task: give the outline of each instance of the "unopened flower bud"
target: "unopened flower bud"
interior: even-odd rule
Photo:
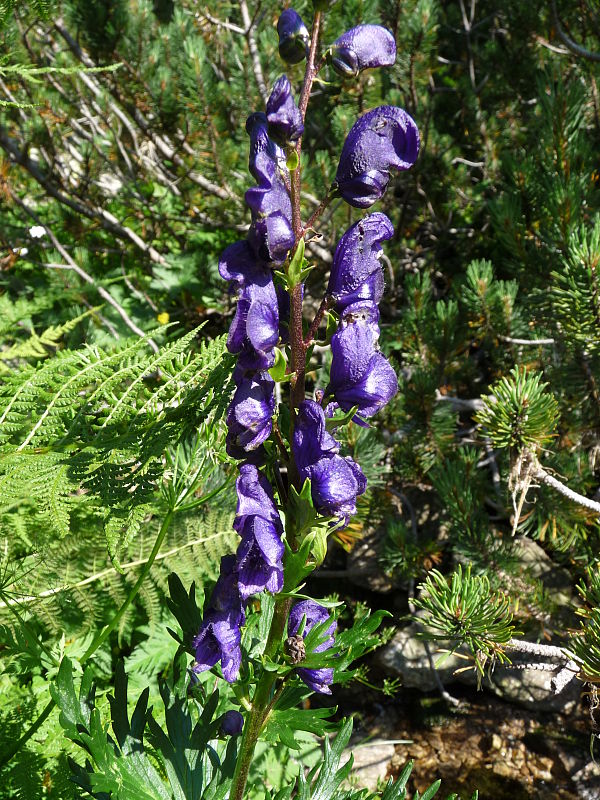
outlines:
[[[306,57],[309,41],[309,33],[307,28],[299,14],[294,10],[290,8],[283,11],[278,20],[277,25],[277,29],[279,36],[279,54],[283,61],[290,64],[295,64],[300,62]]]
[[[223,716],[221,720],[221,734],[229,736],[238,736],[242,733],[243,725],[243,716],[238,710],[228,710]]]

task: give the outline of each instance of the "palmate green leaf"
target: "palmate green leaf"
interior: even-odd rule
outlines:
[[[151,735],[150,740],[162,758],[175,800],[193,800],[199,798],[218,800],[226,795],[234,772],[237,750],[237,742],[234,736],[230,740],[222,764],[211,742],[218,734],[220,718],[213,719],[219,702],[218,691],[213,692],[209,697],[196,724],[193,723],[186,694],[187,686],[186,659],[184,655],[176,663],[175,676],[172,687],[165,681],[160,681],[160,691],[165,707],[166,733],[150,715],[148,721]]]
[[[196,586],[194,581],[187,592],[178,575],[172,572],[168,579],[169,593],[170,597],[166,599],[166,605],[181,627],[182,636],[169,629],[169,633],[177,640],[188,653],[195,653],[191,642],[198,632],[202,621],[202,609],[198,607],[195,597]]]
[[[316,654],[313,650],[327,638],[327,630],[331,623],[327,620],[311,629],[304,639],[307,655],[301,666],[309,669],[334,668],[334,683],[345,683],[356,677],[358,670],[350,668],[353,662],[374,649],[382,643],[384,634],[377,632],[384,618],[391,616],[388,611],[380,610],[373,613],[365,606],[358,605],[355,618],[352,626],[336,634],[334,646]]]
[[[353,724],[352,719],[347,719],[343,723],[331,745],[329,738],[324,739],[324,750],[322,764],[312,769],[305,778],[303,771],[299,773],[297,800],[329,800],[335,797],[339,797],[338,791],[341,785],[351,772],[353,760],[351,756],[341,767],[340,762],[351,736]]]
[[[98,792],[106,792],[115,800],[171,800],[171,795],[155,768],[144,751],[142,739],[145,722],[148,694],[147,690],[140,696],[130,724],[127,715],[126,680],[122,667],[117,672],[115,684],[115,697],[111,704],[113,716],[112,727],[117,743],[108,737],[106,728],[94,703],[94,694],[90,669],[84,673],[78,695],[75,691],[71,661],[65,658],[61,664],[55,684],[51,688],[51,693],[61,712],[60,721],[67,737],[86,750],[89,758],[85,769],[75,767],[75,779],[80,786],[96,796]]]
[[[122,663],[117,666],[114,685],[114,696],[109,696],[111,715],[111,733],[95,705],[90,670],[84,672],[79,691],[75,690],[72,665],[68,658],[63,659],[55,683],[50,690],[60,710],[60,723],[67,737],[86,751],[86,767],[71,762],[76,782],[95,797],[122,800],[222,800],[228,791],[235,764],[237,742],[231,737],[223,762],[214,745],[221,719],[213,719],[218,703],[218,693],[212,693],[194,725],[191,708],[197,704],[187,694],[186,655],[174,661],[172,684],[162,681],[160,689],[165,708],[166,731],[157,723],[148,707],[149,688],[144,689],[138,699],[130,720],[128,715],[127,678]],[[144,741],[146,725],[150,728],[149,740],[154,748],[152,758],[146,751]],[[161,760],[166,776],[166,781],[155,766],[157,757]]]
[[[304,699],[311,693],[301,686],[287,686],[269,717],[261,738],[273,742],[280,741],[288,747],[299,751],[304,744],[296,739],[296,732],[303,731],[321,736],[325,733],[334,731],[336,726],[326,720],[335,712],[335,708],[326,708],[306,709],[299,707]]]

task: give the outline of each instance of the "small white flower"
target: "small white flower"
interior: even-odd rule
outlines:
[[[28,248],[26,247],[20,247],[18,248],[14,248],[13,252],[18,255],[20,256],[24,256],[28,254]]]
[[[37,225],[33,225],[29,230],[30,237],[34,239],[41,238],[46,235],[46,230],[43,226]]]

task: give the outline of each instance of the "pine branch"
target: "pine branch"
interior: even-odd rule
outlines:
[[[149,256],[152,261],[163,266],[168,266],[168,262],[152,245],[148,245],[141,237],[130,228],[121,224],[115,216],[104,208],[87,205],[69,196],[55,186],[51,180],[42,171],[37,163],[31,159],[25,151],[20,150],[10,137],[6,128],[0,125],[0,146],[13,162],[23,167],[48,195],[73,211],[87,218],[98,222],[107,230],[112,233],[120,239],[134,243],[143,252]]]
[[[222,188],[206,178],[196,171],[188,168],[184,161],[167,138],[153,131],[149,121],[134,103],[127,104],[127,109],[137,125],[167,160],[172,160],[177,166],[185,168],[185,176],[210,193],[223,200],[228,200],[235,198],[234,193],[226,187]],[[53,26],[65,41],[75,56],[86,66],[94,66],[93,62],[76,42],[64,26],[60,18]],[[122,119],[124,115],[115,103],[111,103],[111,107],[117,116]],[[125,106],[125,99],[118,93],[116,99]],[[117,88],[114,84],[110,89],[113,94],[117,93]],[[94,89],[94,94],[101,94],[102,90],[98,87]],[[131,126],[129,119],[126,125]]]

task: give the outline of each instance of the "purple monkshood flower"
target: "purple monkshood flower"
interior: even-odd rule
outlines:
[[[284,178],[287,174],[284,151],[276,145],[268,135],[268,122],[265,114],[255,113],[248,118],[246,127],[251,139],[249,169],[259,184],[247,191],[245,196],[246,202],[251,209],[253,222],[247,238],[258,259],[264,262],[282,263],[294,242],[294,236],[291,221],[292,213],[290,196]]]
[[[258,516],[275,524],[281,534],[282,530],[281,521],[275,503],[272,488],[266,477],[254,465],[242,464],[239,469],[239,476],[236,482],[237,501],[236,518],[233,524],[234,529],[239,532],[247,517]]]
[[[274,382],[267,371],[263,371],[246,374],[238,366],[234,372],[234,380],[238,386],[226,415],[226,422],[228,430],[226,439],[227,451],[234,458],[245,459],[247,454],[258,449],[271,433],[272,425],[272,417],[275,409]]]
[[[204,616],[199,632],[193,642],[196,652],[196,662],[192,669],[198,673],[211,669],[217,662],[221,661],[223,676],[230,683],[237,679],[241,662],[241,650],[240,646],[241,636],[240,627],[246,620],[241,596],[238,587],[235,556],[230,555],[222,557],[220,576],[213,590],[210,601],[204,612]]]
[[[334,69],[343,76],[353,77],[366,68],[387,66],[394,65],[396,57],[396,44],[392,33],[384,27],[377,25],[359,25],[345,33],[335,41],[331,48],[331,62]]]
[[[378,328],[366,319],[360,319],[356,313],[352,321],[343,320],[340,327],[331,339],[332,359],[328,392],[333,394],[336,402],[345,411],[349,411],[353,406],[358,406],[358,414],[362,417],[371,417],[388,402],[398,392],[398,384],[396,374],[388,361],[377,349]]]
[[[302,621],[305,617],[305,624],[302,635],[304,639],[312,628],[330,619],[330,615],[327,609],[312,600],[306,600],[295,604],[290,611],[288,622],[288,636],[294,636],[298,633]],[[330,684],[333,680],[334,672],[332,668],[311,669],[299,668],[297,670],[299,676],[309,688],[318,693],[331,694]],[[326,636],[325,640],[315,647],[313,652],[318,653],[328,650],[334,643],[334,636],[337,626],[336,622],[332,620],[331,624],[325,631]]]
[[[246,123],[246,130],[250,139],[249,164],[249,171],[259,184],[271,184],[278,171],[284,169],[286,159],[285,152],[268,136],[268,122],[265,112],[255,112],[248,117]]]
[[[293,99],[291,86],[287,76],[282,75],[275,83],[267,102],[266,109],[266,114],[269,126],[269,136],[280,144],[284,145],[288,142],[295,142],[302,136],[304,129],[302,116]]]
[[[252,595],[265,590],[274,593],[281,591],[283,584],[283,566],[282,562],[284,549],[278,526],[269,520],[257,515],[252,515],[245,518],[239,530],[242,540],[237,550],[236,557],[240,595],[245,600]]]
[[[227,343],[228,352],[240,355],[239,364],[245,369],[267,369],[274,363],[274,349],[279,337],[279,322],[277,296],[270,269],[256,259],[249,244],[245,239],[235,243],[226,248],[221,257],[219,264],[219,272],[224,279],[232,281],[239,297],[235,315],[230,327]]]
[[[419,132],[413,119],[401,108],[390,106],[380,106],[361,116],[351,129],[344,143],[336,175],[337,188],[344,200],[354,207],[367,208],[382,197],[390,180],[390,170],[407,170],[415,163],[419,149]]]
[[[377,212],[365,217],[350,227],[341,238],[335,252],[327,292],[335,298],[336,310],[343,312],[346,307],[359,301],[370,301],[377,304],[383,296],[384,284],[383,271],[379,260],[383,251],[380,242],[392,238],[394,231],[392,224],[385,214]]]
[[[282,560],[284,549],[281,539],[283,528],[275,503],[272,489],[267,479],[254,465],[245,464],[240,467],[240,474],[236,483],[238,500],[234,528],[242,538],[237,554],[237,567],[241,596],[245,599],[251,595],[266,590],[275,593],[281,590],[283,583],[283,573]]]
[[[245,599],[252,595],[265,590],[275,593],[281,591],[283,584],[283,567],[282,562],[284,547],[281,538],[283,527],[274,500],[272,489],[266,477],[250,464],[245,464],[240,467],[240,473],[236,485],[238,500],[234,529],[243,537],[236,554],[240,595]]]
[[[279,187],[260,195],[253,188],[246,193],[246,200],[251,209],[256,208],[260,210],[253,212],[253,221],[247,237],[258,257],[265,261],[280,264],[284,262],[290,249],[294,243],[294,236],[291,221],[291,206],[287,192],[283,193]],[[282,210],[263,213],[260,206],[270,205],[273,201],[277,202],[276,198],[280,198]]]
[[[343,524],[347,524],[351,516],[356,513],[356,496],[365,492],[366,480],[359,466],[349,457],[344,458],[339,453],[339,445],[326,429],[324,411],[315,401],[307,400],[299,404],[292,444],[292,451],[301,480],[310,479],[312,500],[317,511],[326,516],[336,516]]]
[[[222,734],[230,736],[238,736],[242,733],[243,727],[243,716],[238,710],[229,710],[222,715],[220,729]]]
[[[283,11],[280,16],[277,23],[277,30],[279,37],[279,53],[281,58],[286,62],[292,64],[298,63],[303,60],[306,56],[309,40],[309,33],[307,28],[301,17],[295,10],[288,8]]]

